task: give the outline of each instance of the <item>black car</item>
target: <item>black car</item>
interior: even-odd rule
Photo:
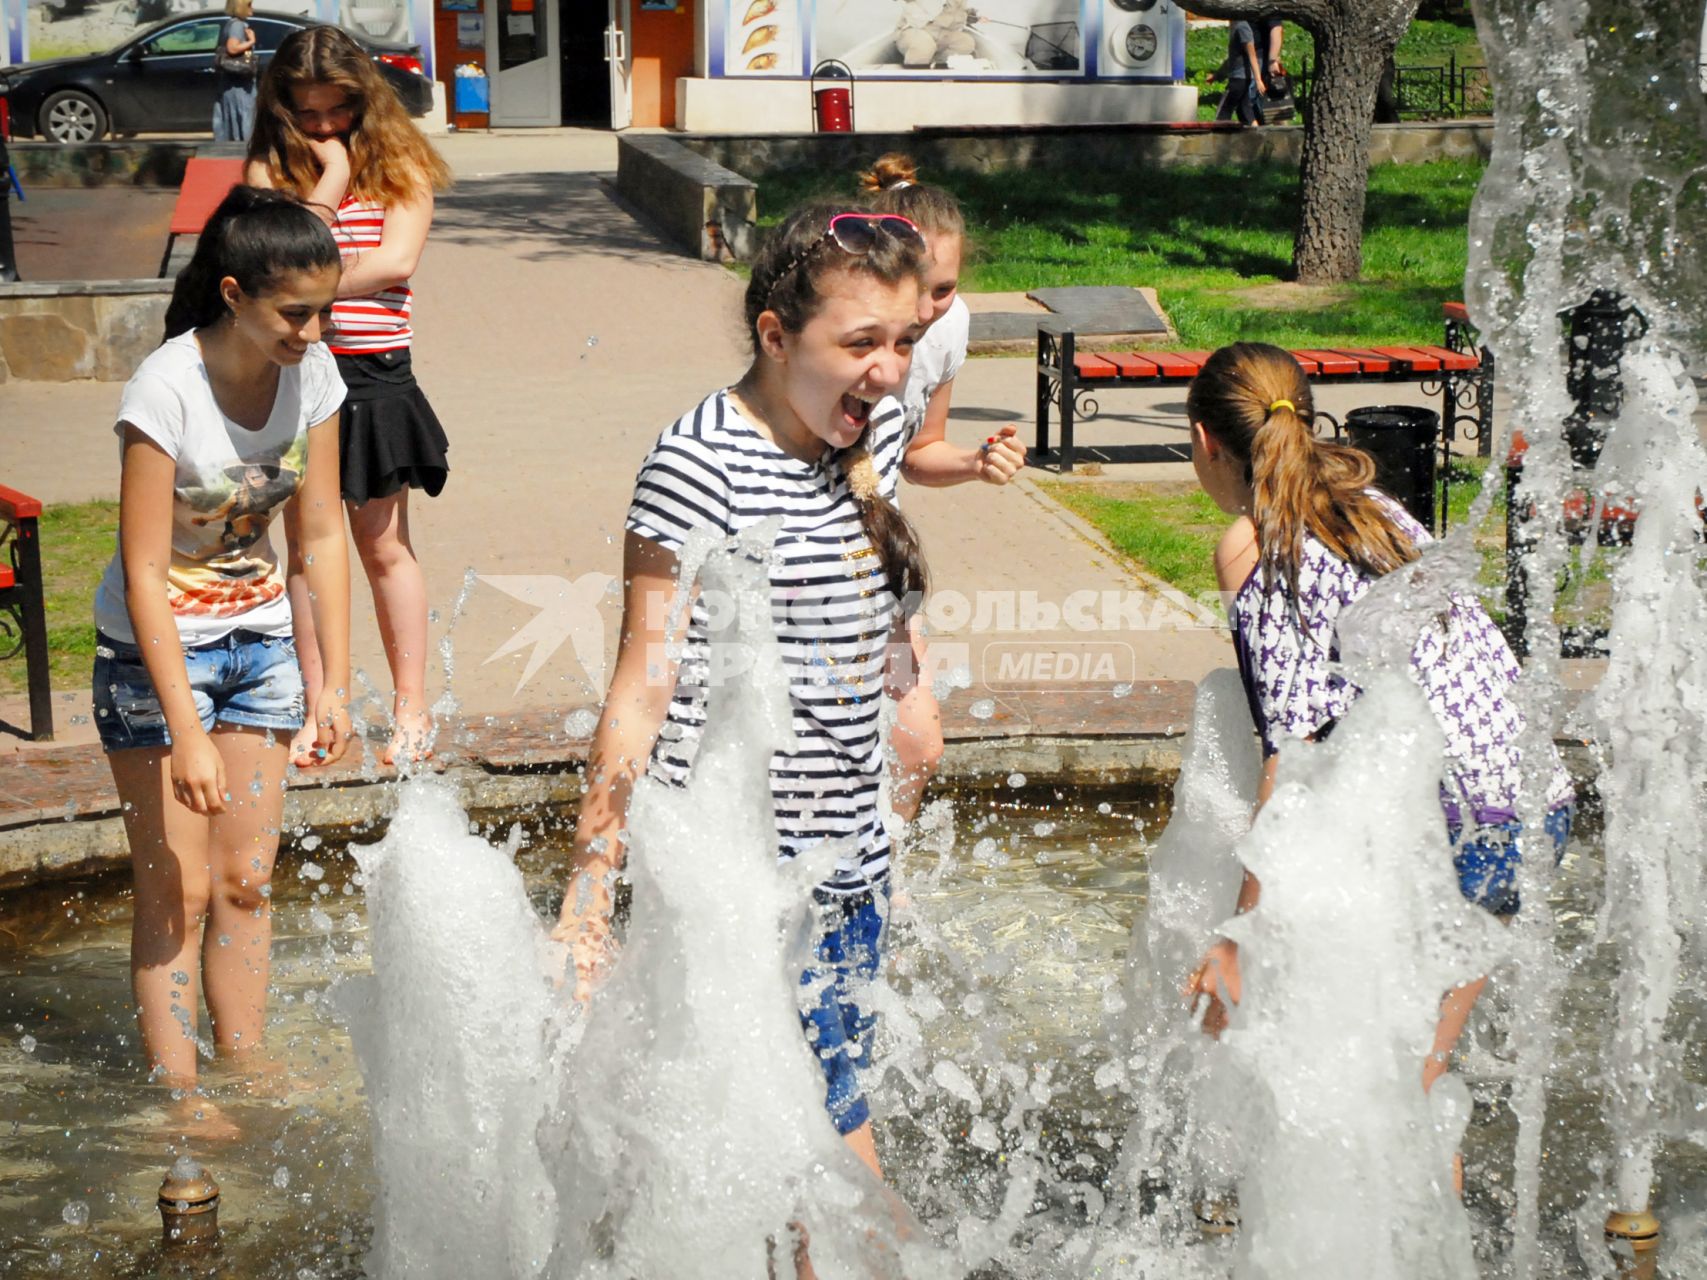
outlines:
[[[106,52],[0,68],[0,91],[8,99],[14,135],[35,135],[63,144],[93,142],[110,133],[165,132],[210,132],[215,91],[214,52],[227,15],[220,9],[176,16],[153,25]],[[368,52],[411,116],[425,115],[432,103],[432,81],[425,76],[419,45],[378,40],[351,32],[351,36]],[[300,16],[256,10],[246,21],[256,36],[256,55],[263,68],[288,34],[315,24]]]

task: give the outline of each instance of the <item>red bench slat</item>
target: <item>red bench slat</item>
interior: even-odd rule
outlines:
[[[1140,354],[1130,353],[1098,353],[1115,365],[1121,379],[1155,379],[1158,375],[1158,367],[1153,359]]]
[[[1469,323],[1469,317],[1467,307],[1465,303],[1459,301],[1442,303],[1442,313],[1445,320]]]
[[[1320,362],[1307,353],[1300,351],[1290,351],[1288,353],[1300,367],[1306,377],[1316,376],[1320,371]]]
[[[1174,353],[1157,352],[1147,353],[1146,357],[1156,363],[1160,376],[1167,379],[1189,379],[1195,377],[1210,353],[1198,351],[1186,351]]]
[[[1355,361],[1359,367],[1359,371],[1365,374],[1386,374],[1393,368],[1393,360],[1371,349],[1346,348],[1336,350],[1336,354],[1347,357]]]
[[[1295,357],[1307,357],[1317,362],[1321,373],[1327,376],[1357,375],[1360,371],[1359,362],[1355,357],[1348,357],[1337,351],[1321,349],[1307,349],[1293,352]]]
[[[1403,362],[1406,371],[1423,372],[1430,372],[1439,370],[1441,366],[1438,359],[1417,348],[1405,347],[1377,347],[1372,349],[1379,355],[1390,358],[1397,362]]]
[[[0,484],[0,516],[10,520],[38,517],[43,513],[41,501]]]
[[[0,590],[11,589],[15,584],[15,572],[10,565],[0,564]]]
[[[233,187],[243,180],[244,159],[235,158],[193,158],[188,160],[168,228],[170,234],[199,234],[214,211]]]
[[[1417,348],[1439,360],[1444,370],[1461,372],[1474,370],[1480,367],[1480,359],[1465,352],[1456,351],[1450,348],[1429,345]]]
[[[1086,380],[1097,380],[1117,377],[1117,367],[1105,356],[1092,353],[1076,353],[1074,358],[1075,372],[1078,378]]]

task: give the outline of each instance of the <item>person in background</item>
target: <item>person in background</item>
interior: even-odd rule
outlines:
[[[1271,82],[1275,77],[1284,75],[1282,52],[1284,40],[1284,23],[1281,17],[1270,14],[1256,20],[1254,29],[1259,49],[1263,54],[1263,62],[1266,78]]]
[[[947,440],[947,426],[954,381],[967,356],[971,313],[958,291],[966,241],[964,216],[956,198],[948,190],[920,182],[914,160],[903,153],[888,153],[860,175],[860,184],[875,211],[905,216],[922,230],[930,252],[920,309],[928,327],[916,344],[902,399],[905,412],[905,453],[900,473],[913,485],[945,487],[975,480],[998,486],[1006,485],[1025,465],[1026,449],[1014,425],[1008,424],[976,446],[966,447]],[[917,816],[925,787],[938,767],[944,748],[940,707],[928,682],[917,678],[899,702],[890,744],[896,761],[890,808],[904,823]],[[912,655],[920,673],[926,669],[926,643],[915,616],[911,630]],[[899,505],[898,491],[885,494]]]
[[[1256,35],[1252,23],[1242,20],[1229,22],[1228,54],[1220,68],[1208,74],[1207,79],[1211,84],[1219,78],[1225,81],[1227,86],[1216,116],[1217,123],[1236,117],[1244,126],[1260,126],[1263,122],[1260,103],[1261,95],[1267,91]]]
[[[435,191],[449,186],[449,168],[412,121],[359,44],[337,27],[318,26],[294,33],[282,42],[261,82],[256,129],[249,151],[246,181],[293,191],[322,214],[345,259],[329,343],[349,392],[339,426],[342,486],[355,545],[369,582],[394,691],[392,730],[384,761],[396,765],[431,755],[433,726],[426,700],[428,606],[425,579],[412,543],[408,502],[411,488],[437,497],[448,477],[448,439],[412,372],[411,277],[418,265],[432,221]],[[310,694],[323,684],[313,630],[298,629],[297,642]],[[302,737],[293,746],[293,761],[307,762],[309,743]],[[291,564],[292,595],[302,589],[301,565]]]
[[[221,28],[215,66],[216,98],[213,113],[213,134],[215,142],[247,142],[253,129],[256,107],[255,36],[246,21],[252,14],[252,0],[226,0],[224,8],[228,18]],[[248,63],[244,70],[240,63]]]

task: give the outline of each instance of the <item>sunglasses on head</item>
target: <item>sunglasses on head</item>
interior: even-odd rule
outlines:
[[[868,253],[877,242],[880,232],[900,240],[911,240],[922,249],[926,243],[920,228],[908,218],[892,214],[857,212],[845,212],[833,215],[824,234],[794,256],[778,274],[770,290],[771,295],[796,270],[827,243],[832,243],[843,252],[853,256],[862,256]]]

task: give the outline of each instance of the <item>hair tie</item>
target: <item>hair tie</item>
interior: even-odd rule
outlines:
[[[878,497],[881,485],[879,476],[869,452],[865,448],[855,447],[843,457],[842,463],[844,474],[852,494],[859,501],[868,502]]]
[[[912,181],[904,178],[895,181],[887,185],[886,190],[897,191],[914,185]]]
[[[1276,411],[1283,407],[1295,413],[1297,412],[1296,407],[1292,401],[1288,399],[1278,399],[1270,404],[1268,411],[1271,415]]]

